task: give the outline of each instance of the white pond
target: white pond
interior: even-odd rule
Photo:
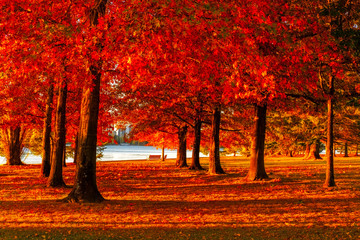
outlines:
[[[161,155],[162,150],[151,146],[122,145],[107,145],[103,152],[103,157],[98,161],[111,161],[134,160],[145,160],[150,155]],[[30,151],[27,155],[23,157],[22,161],[26,164],[41,164],[41,156],[32,155]],[[165,149],[165,155],[167,155],[167,158],[176,158],[177,154],[176,150],[171,150]],[[6,161],[5,158],[0,156],[0,164],[5,164]],[[192,152],[187,150],[187,157],[191,157]],[[67,159],[67,162],[72,162],[74,159]],[[200,153],[200,157],[206,156]]]

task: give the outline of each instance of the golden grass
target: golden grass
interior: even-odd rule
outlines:
[[[360,239],[360,158],[335,158],[336,188],[326,189],[322,187],[325,176],[325,161],[305,161],[300,158],[266,158],[266,168],[271,180],[256,182],[247,182],[243,180],[247,172],[248,160],[244,158],[222,157],[222,164],[227,174],[211,176],[204,171],[196,171],[174,168],[174,160],[158,161],[98,162],[98,188],[107,201],[99,204],[82,204],[57,202],[70,192],[71,188],[46,188],[46,179],[39,178],[40,165],[18,166],[0,166],[0,239],[26,238],[37,239],[51,238],[86,239],[260,239]],[[64,169],[64,180],[70,186],[73,182],[75,165],[70,165]],[[207,167],[207,159],[202,159],[203,165]]]

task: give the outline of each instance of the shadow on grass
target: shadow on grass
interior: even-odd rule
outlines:
[[[92,240],[113,239],[163,239],[170,240],[174,239],[179,240],[191,239],[195,240],[200,239],[211,239],[215,240],[226,239],[278,239],[280,240],[285,239],[289,240],[304,239],[317,239],[321,240],[334,239],[356,239],[360,234],[359,228],[333,228],[321,226],[303,227],[250,227],[227,227],[195,228],[165,228],[161,227],[151,228],[98,229],[76,228],[42,229],[36,229],[32,228],[22,229],[0,229],[0,238],[4,240],[13,239],[65,239],[71,240],[84,239]]]
[[[289,213],[290,209],[293,214],[299,213],[320,212],[322,211],[331,214],[335,212],[339,214],[350,209],[359,207],[359,202],[357,197],[344,199],[339,197],[337,198],[326,198],[319,196],[319,198],[302,199],[296,198],[260,199],[236,200],[217,200],[195,201],[167,200],[163,201],[139,200],[106,200],[100,203],[65,203],[58,200],[4,201],[0,201],[0,210],[14,209],[21,213],[27,213],[31,212],[39,214],[57,214],[61,216],[77,214],[83,215],[90,214],[87,211],[91,210],[91,214],[102,215],[111,214],[136,213],[136,215],[149,214],[166,216],[167,215],[173,215],[179,212],[179,215],[214,214],[242,214],[246,213],[253,214],[264,214],[268,215]],[[337,207],[336,211],[332,208]]]

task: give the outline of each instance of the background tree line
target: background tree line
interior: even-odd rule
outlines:
[[[305,146],[315,159],[321,142],[325,143],[327,166],[325,186],[335,186],[333,158],[334,140],[347,146],[356,144],[358,139],[359,55],[359,2],[349,0],[288,1],[276,0],[271,5],[265,0],[247,1],[118,1],[96,0],[89,2],[80,0],[64,1],[20,1],[9,2],[2,0],[1,13],[0,77],[3,83],[0,87],[0,121],[3,149],[9,164],[19,164],[26,131],[42,131],[42,176],[49,177],[48,186],[55,187],[64,186],[62,171],[66,141],[73,144],[77,166],[76,182],[66,201],[103,201],[96,185],[96,145],[107,140],[109,127],[116,123],[120,126],[132,125],[134,139],[165,147],[178,149],[178,167],[187,167],[186,148],[194,149],[190,169],[202,169],[199,156],[200,146],[209,148],[209,174],[224,173],[220,159],[220,145],[230,149],[242,149],[250,154],[250,165],[247,180],[267,179],[264,160],[265,150],[290,155]]]

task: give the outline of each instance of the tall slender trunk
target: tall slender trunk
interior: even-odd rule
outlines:
[[[225,173],[221,166],[220,159],[220,129],[221,113],[220,106],[216,106],[213,111],[212,120],[212,126],[210,144],[209,168],[208,173],[211,174],[221,174]]]
[[[52,154],[51,165],[51,169],[48,181],[46,186],[53,187],[61,187],[66,186],[62,176],[63,159],[65,143],[66,129],[66,109],[67,89],[67,85],[66,80],[62,80],[59,87],[57,102],[55,129],[54,144]]]
[[[181,127],[178,133],[179,145],[178,150],[177,163],[177,167],[183,168],[181,167],[188,167],[186,159],[186,147],[187,143],[186,142],[186,138],[188,126],[185,125]]]
[[[64,201],[75,202],[100,202],[104,200],[97,187],[96,178],[96,157],[97,137],[98,117],[99,113],[100,93],[101,69],[101,61],[95,61],[90,67],[90,72],[92,77],[91,82],[84,89],[82,95],[81,111],[79,128],[78,143],[78,155],[76,159],[76,171],[75,182],[72,190]],[[98,23],[98,18],[105,15],[107,0],[96,0],[93,7],[89,12],[89,18],[91,27],[95,27]],[[100,53],[102,47],[100,38],[96,44],[96,45]]]
[[[252,181],[265,179],[269,178],[265,171],[264,154],[265,141],[266,123],[266,116],[267,106],[266,104],[262,106],[256,104],[256,114],[255,123],[252,142],[251,150],[250,165],[249,171],[246,179]]]
[[[347,141],[345,141],[344,150],[344,157],[349,157],[348,152],[348,145]]]
[[[54,87],[52,82],[51,81],[48,91],[45,116],[43,131],[42,148],[42,159],[41,170],[40,175],[44,177],[48,177],[50,174],[51,165],[50,161],[51,155],[51,130],[52,110],[53,110],[52,106],[54,91]]]
[[[63,163],[63,167],[66,167],[66,141],[64,144],[63,153],[63,157],[62,161]]]
[[[74,146],[74,157],[73,161],[74,160],[73,162],[75,163],[77,162],[78,154],[78,145],[79,147],[78,140],[79,142],[78,137],[79,133],[77,132],[76,134]]]
[[[162,147],[162,152],[161,157],[162,161],[165,161],[165,147],[163,142]]]
[[[334,87],[334,81],[333,76],[330,76],[329,81],[329,94],[327,102],[328,107],[327,122],[327,134],[326,155],[326,162],[327,160],[326,169],[326,179],[324,185],[326,187],[332,187],[336,185],[335,183],[334,172],[334,166],[333,145],[334,137],[333,130],[333,126],[334,118],[333,109]]]
[[[4,139],[5,145],[5,149],[4,149],[6,161],[7,166],[8,165],[22,165],[21,157],[23,146],[22,147],[23,139],[25,133],[22,131],[20,126],[16,126],[15,128],[10,127],[10,128],[3,130],[2,134]]]
[[[194,134],[195,136],[193,145],[192,156],[192,162],[189,168],[195,170],[195,169],[199,170],[203,170],[202,166],[200,164],[200,153],[201,135],[201,127],[202,123],[200,118],[196,118],[194,128]]]

